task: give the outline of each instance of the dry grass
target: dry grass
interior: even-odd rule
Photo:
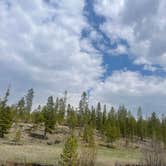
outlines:
[[[7,161],[17,162],[24,163],[32,163],[49,164],[53,164],[57,163],[58,159],[60,153],[62,148],[59,146],[38,145],[9,145],[1,144],[0,147],[0,159],[1,163],[5,163]]]
[[[29,127],[25,124],[23,124],[24,126],[22,129],[21,143],[24,145],[15,145],[3,144],[6,143],[10,143],[13,139],[17,130],[17,128],[12,128],[10,132],[6,137],[5,139],[0,139],[0,161],[1,163],[5,163],[7,161],[25,163],[34,163],[45,164],[56,165],[59,159],[60,154],[62,150],[64,140],[65,140],[68,135],[68,128],[67,128],[63,126],[59,126],[56,130],[54,134],[48,134],[48,140],[44,140],[30,137],[28,133],[25,129]],[[98,146],[97,149],[97,160],[96,165],[99,166],[109,166],[113,165],[117,161],[124,163],[135,163],[139,162],[140,157],[140,153],[138,149],[135,149],[130,147],[126,149],[118,142],[118,146],[116,145],[117,149],[112,149],[104,147]],[[43,134],[43,128],[40,128],[34,133]],[[54,144],[55,140],[58,140],[63,141],[59,144]],[[52,142],[52,145],[47,145],[48,142]],[[99,137],[96,138],[99,138],[97,142],[101,143]]]
[[[9,145],[1,144],[0,147],[0,159],[1,163],[5,163],[7,161],[19,162],[24,163],[31,163],[50,164],[55,164],[58,162],[59,156],[62,150],[62,144],[58,145],[50,145],[52,146],[40,144],[22,145]],[[111,149],[99,147],[97,150],[97,160],[96,164],[99,166],[100,165],[105,166],[109,166],[113,165],[116,161],[118,161],[122,163],[137,163],[139,160],[140,154],[138,151],[130,150],[121,150]]]
[[[101,147],[99,148],[98,149],[98,154],[97,161],[97,165],[108,166],[114,165],[117,161],[121,163],[138,163],[140,159],[141,154],[139,150],[129,149],[110,149]]]

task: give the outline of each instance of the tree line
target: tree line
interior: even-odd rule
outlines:
[[[34,95],[34,89],[29,89],[26,95],[22,98],[15,104],[11,105],[7,104],[10,93],[10,89],[7,90],[4,97],[0,98],[0,137],[4,137],[5,134],[7,134],[12,125],[12,124],[20,122],[27,123],[33,123],[35,127],[43,123],[44,127],[44,131],[43,134],[45,139],[47,137],[47,133],[51,133],[57,124],[68,126],[72,130],[78,128],[83,131],[83,137],[85,142],[89,142],[93,140],[92,136],[94,131],[97,131],[106,141],[111,143],[120,138],[124,138],[131,141],[135,139],[139,139],[143,141],[145,139],[155,139],[161,141],[166,145],[166,116],[159,117],[155,112],[151,113],[148,117],[144,117],[141,107],[139,107],[137,112],[137,116],[135,116],[123,105],[116,109],[112,106],[109,110],[106,105],[102,105],[99,101],[97,106],[89,106],[87,93],[83,92],[81,96],[80,101],[77,108],[72,106],[71,104],[67,104],[67,92],[66,90],[63,97],[54,99],[53,96],[49,96],[45,105],[41,106],[39,105],[36,109],[32,111],[32,107]]]

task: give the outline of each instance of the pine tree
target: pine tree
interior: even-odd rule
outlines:
[[[5,134],[7,134],[9,129],[11,128],[12,122],[13,121],[11,111],[9,106],[7,106],[8,97],[10,93],[9,94],[10,90],[8,88],[7,90],[4,98],[0,103],[0,137],[4,137]]]
[[[64,122],[65,115],[66,111],[67,95],[67,91],[65,91],[64,98],[57,99],[59,100],[55,103],[59,102],[58,103],[58,121],[60,124]],[[57,108],[57,105],[56,106]]]
[[[74,134],[72,133],[70,137],[66,140],[63,150],[62,155],[61,153],[60,158],[59,165],[62,166],[77,166],[78,160],[78,155],[77,151],[78,145],[77,140]]]
[[[69,128],[73,130],[76,126],[77,122],[77,117],[76,112],[75,112],[73,107],[69,106],[71,105],[69,103],[67,110],[67,123],[69,127]]]
[[[162,136],[162,140],[166,148],[166,118],[163,114],[162,116],[162,120],[161,129]]]
[[[113,107],[112,107],[109,113],[108,112],[108,117],[106,122],[105,127],[104,133],[106,137],[107,141],[108,142],[112,143],[113,142],[120,137],[120,129],[118,124],[117,117],[116,113]]]
[[[95,141],[94,130],[92,126],[88,125],[87,124],[84,128],[84,134],[83,136],[85,137],[83,137],[86,144],[85,145],[81,147],[81,153],[79,161],[79,165],[84,166],[93,166],[95,165],[96,155],[96,145]]]
[[[25,105],[25,101],[24,97],[19,100],[16,108],[17,110],[18,119],[20,120],[24,120],[25,121],[26,117],[26,113],[25,109],[26,111]]]
[[[126,131],[127,127],[126,125],[127,119],[127,111],[125,107],[124,106],[120,106],[118,110],[118,121],[120,129],[120,132],[123,138],[126,138],[127,134],[127,129]]]
[[[104,105],[104,107],[102,117],[102,132],[103,134],[106,126],[107,116],[107,114],[106,105]]]
[[[154,111],[151,115],[151,117],[149,119],[148,124],[149,136],[154,139],[161,139],[161,126],[160,121],[155,112]]]
[[[34,95],[34,91],[32,87],[31,89],[29,89],[27,94],[25,98],[26,98],[26,110],[29,112],[31,112],[33,100]]]
[[[59,114],[58,119],[59,123],[63,123],[64,121],[66,110],[67,96],[67,91],[65,91],[64,96],[63,98],[59,99],[58,108],[59,108],[58,112],[59,110]]]
[[[107,112],[106,105],[104,105],[103,116],[102,121],[103,125],[105,125],[107,118]]]
[[[118,137],[119,139],[119,131],[117,127],[115,126],[113,126],[107,125],[107,127],[105,131],[105,135],[107,139],[107,142],[113,143]]]
[[[86,92],[83,92],[82,97],[81,95],[81,99],[79,103],[79,107],[78,120],[81,127],[83,127],[86,120],[87,120],[86,117],[87,111],[89,110],[88,107],[88,98]]]
[[[97,105],[96,114],[96,122],[97,130],[101,131],[102,127],[102,117],[101,106],[100,101]]]
[[[134,117],[129,110],[127,118],[127,137],[133,141],[134,136],[136,133],[136,121]]]
[[[87,124],[86,124],[84,128],[83,135],[83,139],[86,143],[91,144],[93,144],[94,140],[94,136],[93,138],[94,132],[92,126],[91,126]]]
[[[143,139],[143,120],[141,107],[138,108],[137,117],[137,132],[138,138],[139,136],[142,141]]]
[[[46,137],[47,132],[51,132],[54,128],[56,123],[56,120],[54,112],[54,103],[53,98],[51,95],[49,98],[48,96],[47,104],[43,109],[44,123],[45,127],[44,134],[45,139]]]
[[[54,109],[57,114],[59,107],[59,98],[57,96],[55,104],[55,109]]]
[[[44,121],[44,117],[42,111],[40,104],[37,109],[34,110],[31,114],[32,121],[34,125],[34,127],[38,127],[38,125]]]
[[[94,130],[96,127],[96,112],[94,107],[92,105],[91,112],[91,118],[90,123]]]

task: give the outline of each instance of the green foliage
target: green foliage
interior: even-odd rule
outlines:
[[[102,119],[103,127],[106,123],[107,117],[107,112],[106,105],[104,105],[104,107]]]
[[[142,111],[140,107],[139,108],[137,114],[137,136],[140,137],[141,140],[143,140],[143,122]]]
[[[149,117],[148,122],[148,136],[149,136],[154,139],[161,139],[162,135],[161,137],[161,125],[160,120],[157,116],[155,112],[154,111],[151,115],[151,117]]]
[[[11,128],[12,122],[12,115],[10,109],[10,107],[6,107],[4,108],[0,108],[0,137],[4,137],[4,134],[7,134],[9,129]]]
[[[63,99],[61,98],[59,101],[59,105],[58,114],[59,112],[58,117],[58,121],[60,124],[64,121],[65,113],[65,104]]]
[[[44,107],[42,113],[43,111],[44,126],[45,124],[44,136],[46,137],[47,132],[51,132],[54,128],[56,123],[56,116],[54,110],[54,104],[53,97],[51,96],[49,97],[48,98],[47,105]]]
[[[134,136],[135,134],[136,136],[136,121],[134,117],[134,115],[133,117],[130,111],[129,111],[127,115],[127,119],[126,123],[127,129],[126,128],[127,132],[126,137],[132,140],[133,140]]]
[[[93,129],[90,125],[86,124],[88,125],[85,125],[83,133],[83,140],[91,146],[93,146],[94,142],[95,142],[94,139],[94,133]]]
[[[74,112],[74,108],[71,108],[70,104],[69,103],[67,110],[67,123],[70,129],[72,129],[72,130],[76,127],[77,123],[77,116],[75,110]]]
[[[33,88],[29,89],[27,94],[25,98],[26,100],[26,111],[31,112],[33,100],[34,94]]]
[[[45,137],[48,132],[53,132],[54,128],[57,123],[62,124],[67,124],[72,131],[76,126],[79,127],[81,135],[86,143],[91,144],[91,140],[93,143],[94,137],[94,132],[95,130],[103,136],[107,138],[107,141],[112,142],[121,137],[125,138],[127,140],[133,140],[137,138],[142,139],[149,138],[161,141],[166,145],[166,118],[163,114],[161,119],[154,111],[148,118],[144,118],[144,114],[139,107],[137,114],[137,118],[129,111],[124,106],[120,106],[118,110],[114,110],[113,106],[109,112],[105,104],[103,111],[100,101],[95,109],[93,106],[89,109],[88,96],[84,91],[81,97],[78,109],[68,104],[68,107],[66,109],[67,97],[67,91],[62,99],[56,98],[55,104],[52,96],[48,97],[47,103],[44,107],[39,107],[32,112],[32,106],[33,98],[34,94],[33,89],[29,89],[27,95],[19,100],[17,104],[10,106],[7,103],[9,94],[9,90],[8,88],[4,97],[0,99],[0,137],[4,137],[8,132],[11,127],[12,123],[25,122],[29,123],[33,122],[34,126],[38,126],[40,124],[44,124],[45,129],[44,132]]]
[[[25,101],[24,97],[20,99],[17,104],[16,108],[17,110],[18,120],[21,120],[25,122],[26,120],[27,122],[28,117],[27,119],[27,115],[25,105]]]
[[[101,131],[102,127],[103,119],[101,110],[101,106],[100,101],[97,105],[96,114],[96,128]]]
[[[67,91],[65,91],[64,96],[63,98],[58,99],[58,100],[56,104],[56,105],[58,112],[58,120],[59,124],[63,124],[65,119],[66,108],[67,100]]]
[[[95,165],[96,155],[96,145],[95,141],[94,130],[92,126],[90,125],[85,125],[84,130],[83,136],[83,140],[84,140],[86,144],[83,147],[82,145],[81,152],[79,160],[79,165],[82,166],[93,166]]]
[[[7,106],[7,103],[9,94],[9,90],[8,88],[4,98],[0,103],[0,137],[4,137],[5,134],[7,134],[9,129],[11,128],[13,120],[11,111],[9,106]]]
[[[111,142],[111,143],[115,141],[119,136],[119,129],[115,126],[110,126],[110,125],[106,128],[105,133],[105,135],[107,139],[107,142]]]
[[[91,116],[90,123],[94,130],[96,127],[96,112],[94,107],[92,107],[91,110]]]
[[[162,116],[162,121],[161,126],[162,140],[166,148],[166,118],[163,114]]]
[[[120,129],[120,132],[123,138],[125,138],[127,135],[127,123],[126,125],[127,119],[127,110],[124,106],[120,106],[118,110],[118,121]]]
[[[41,106],[39,105],[37,109],[32,112],[31,117],[33,124],[37,126],[43,122],[44,120],[44,116],[42,111],[41,110]]]
[[[88,113],[87,115],[89,109],[88,108],[88,98],[86,92],[83,92],[82,97],[81,95],[81,99],[79,103],[79,111],[78,116],[79,126],[83,127],[86,122],[88,121],[87,117]]]
[[[61,153],[60,158],[59,165],[62,166],[77,166],[78,160],[78,155],[77,151],[78,145],[76,137],[74,134],[70,134],[72,135],[66,140],[63,150],[62,155]]]

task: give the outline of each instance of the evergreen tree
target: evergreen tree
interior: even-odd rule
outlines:
[[[96,145],[95,141],[94,130],[92,126],[88,125],[87,124],[84,128],[84,140],[86,143],[85,145],[81,147],[81,153],[79,161],[79,165],[84,166],[93,166],[95,165],[96,155]]]
[[[108,114],[108,121],[111,126],[116,126],[117,124],[117,120],[116,113],[114,107],[112,107]]]
[[[90,123],[93,128],[95,129],[96,127],[96,112],[94,107],[92,105],[91,112],[91,118],[90,122],[92,123]]]
[[[84,124],[86,120],[87,120],[85,116],[86,116],[88,109],[88,98],[86,92],[83,92],[82,97],[81,95],[81,99],[79,103],[79,107],[78,120],[81,127],[83,127]]]
[[[103,134],[105,129],[107,118],[107,114],[106,105],[104,105],[104,107],[102,117],[102,132]]]
[[[107,142],[111,142],[111,143],[113,142],[120,137],[120,130],[117,119],[116,114],[116,113],[113,107],[112,107],[109,113],[108,112],[108,116],[105,126],[104,135],[106,136]]]
[[[64,100],[61,98],[59,101],[59,111],[58,109],[59,114],[58,118],[58,122],[61,123],[64,121],[65,110],[64,107]]]
[[[161,129],[162,136],[162,140],[166,148],[166,118],[163,114],[162,116],[162,120]]]
[[[83,139],[86,143],[90,144],[90,145],[94,143],[94,132],[92,126],[91,126],[87,124],[86,124],[84,128],[83,135]]]
[[[139,136],[142,141],[143,139],[143,120],[141,107],[138,108],[137,117],[137,132],[138,138]]]
[[[133,140],[134,137],[136,133],[136,121],[134,117],[129,110],[127,118],[127,137],[132,140]]]
[[[9,106],[7,106],[8,97],[10,93],[8,92],[11,90],[7,89],[4,99],[0,102],[0,137],[5,137],[3,136],[9,132],[7,131],[11,128],[12,122],[12,116],[11,111]]]
[[[25,98],[26,98],[26,110],[29,112],[31,112],[33,100],[34,95],[34,91],[32,87],[31,89],[29,89],[27,94]]]
[[[70,104],[68,104],[67,113],[67,123],[69,127],[69,128],[73,130],[76,126],[77,122],[77,117],[76,112],[75,112],[73,107],[70,106]]]
[[[102,117],[101,106],[100,101],[97,105],[96,114],[96,124],[97,130],[101,131],[102,127],[102,119],[103,121]]]
[[[104,105],[103,115],[103,119],[102,117],[103,121],[102,119],[103,125],[105,125],[107,118],[107,112],[106,105]]]
[[[57,114],[59,107],[59,98],[57,96],[55,104],[55,109],[54,109]]]
[[[23,120],[25,121],[26,117],[25,113],[26,115],[26,111],[24,110],[26,110],[25,105],[25,101],[24,97],[22,98],[18,101],[17,107],[17,111],[18,119]]]
[[[39,104],[38,108],[33,111],[31,115],[32,119],[32,121],[37,128],[38,126],[38,125],[44,121],[44,119],[41,107]]]
[[[0,101],[0,106],[1,108],[5,108],[7,105],[8,98],[10,94],[10,89],[8,88],[4,97],[3,100]]]
[[[72,134],[66,141],[64,146],[62,154],[61,153],[60,158],[59,165],[62,166],[77,166],[78,160],[78,155],[77,151],[78,145],[77,140],[74,134]]]
[[[110,143],[114,142],[118,137],[119,139],[119,131],[117,127],[115,126],[113,126],[107,125],[107,127],[105,131],[105,135],[107,139],[107,142],[112,142]]]
[[[59,111],[59,115],[58,119],[59,123],[63,123],[64,121],[66,109],[67,97],[67,91],[65,91],[64,98],[61,98],[59,101],[58,105]]]
[[[46,139],[46,136],[47,132],[50,132],[54,129],[56,122],[55,114],[54,109],[54,103],[53,98],[51,95],[49,98],[48,96],[47,104],[43,109],[44,124],[45,126],[44,135]]]
[[[120,106],[118,112],[118,121],[120,129],[120,132],[123,138],[126,138],[127,134],[127,129],[126,131],[127,127],[126,125],[127,119],[127,111],[125,107],[124,106]]]
[[[150,137],[154,139],[161,139],[161,126],[160,121],[155,112],[154,111],[151,115],[150,119],[149,117],[148,126],[148,132]]]

